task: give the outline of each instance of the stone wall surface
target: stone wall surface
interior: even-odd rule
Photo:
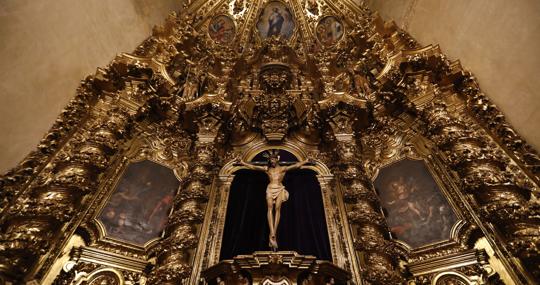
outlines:
[[[63,108],[74,95],[80,80],[95,72],[96,67],[107,65],[119,52],[131,52],[141,42],[150,35],[153,26],[161,23],[171,11],[178,11],[182,7],[183,0],[116,0],[112,1],[92,0],[1,0],[0,8],[0,174],[14,166],[32,150],[50,127]]]
[[[495,0],[366,0],[367,5],[374,11],[378,11],[384,20],[393,20],[419,41],[422,45],[439,44],[450,59],[459,59],[463,66],[477,77],[482,89],[502,111],[515,129],[536,149],[540,151],[540,57],[538,53],[540,49],[540,0],[521,0],[517,1]]]

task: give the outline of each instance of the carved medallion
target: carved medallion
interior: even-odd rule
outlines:
[[[326,46],[330,46],[335,44],[340,41],[343,36],[344,32],[344,27],[342,23],[339,19],[334,16],[328,16],[323,18],[318,22],[316,30],[317,39],[318,39],[320,43]]]
[[[236,31],[234,20],[228,16],[224,15],[220,15],[213,18],[212,19],[208,27],[208,31],[209,35],[216,43],[221,44],[227,44],[233,41]]]

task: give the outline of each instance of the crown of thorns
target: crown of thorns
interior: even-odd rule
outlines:
[[[277,158],[278,161],[280,158],[279,154],[279,150],[269,150],[264,153],[263,152],[263,157],[268,158],[266,159]]]

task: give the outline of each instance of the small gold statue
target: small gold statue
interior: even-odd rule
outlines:
[[[318,5],[316,0],[306,0],[306,9],[311,13],[316,16],[318,16],[319,12],[319,10]]]
[[[266,173],[270,181],[266,191],[267,210],[267,217],[270,230],[269,241],[269,246],[276,252],[278,247],[276,236],[280,218],[280,212],[282,203],[288,200],[289,194],[282,182],[287,171],[299,168],[309,162],[309,160],[305,160],[288,166],[279,166],[279,159],[278,150],[268,151],[268,166],[259,166],[240,160],[240,164],[252,170],[261,171]]]

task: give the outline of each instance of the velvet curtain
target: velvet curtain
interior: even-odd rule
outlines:
[[[313,255],[322,260],[331,260],[331,254],[323,204],[320,186],[314,172],[309,170],[296,170],[288,172],[284,178],[283,183],[290,194],[289,200],[282,204],[281,217],[278,229],[277,238],[280,250],[292,250],[305,255]],[[270,251],[268,244],[269,227],[267,221],[266,188],[268,181],[266,173],[248,170],[239,170],[236,174],[231,186],[221,250],[221,260],[229,259],[241,254],[250,254],[256,251]]]

